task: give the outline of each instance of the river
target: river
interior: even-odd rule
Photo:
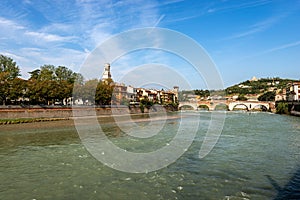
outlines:
[[[210,121],[211,112],[187,112],[185,121],[199,119],[200,125],[192,144],[177,161],[161,169],[146,173],[127,173],[110,168],[93,157],[81,142],[72,120],[9,125],[1,126],[0,139],[0,199],[6,200],[15,199],[139,199],[277,199],[300,198],[300,161],[299,156],[300,148],[300,118],[266,113],[227,112],[224,126],[221,136],[212,151],[205,158],[199,159],[199,152]],[[134,140],[122,131],[111,118],[101,118],[100,123],[109,139],[115,144],[130,151],[142,152],[147,151],[152,151],[156,148],[161,148],[166,142],[171,140],[182,119],[177,117],[180,113],[173,113],[165,123],[162,134],[145,139],[141,138]],[[134,116],[140,126],[147,126],[147,116]]]

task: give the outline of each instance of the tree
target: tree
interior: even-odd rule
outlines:
[[[283,102],[279,102],[276,107],[276,113],[279,114],[289,114],[288,105],[287,103]]]
[[[38,79],[39,80],[43,81],[46,80],[55,80],[56,76],[55,78],[55,66],[53,65],[44,65],[40,67],[40,73]]]
[[[195,91],[194,89],[194,94],[197,95],[201,96],[202,97],[206,97],[210,96],[210,91],[208,90],[200,90],[196,89]]]
[[[272,92],[271,91],[264,93],[264,94],[259,96],[258,99],[260,101],[274,101],[275,99],[276,94],[273,90]]]
[[[42,99],[40,91],[41,89],[41,85],[38,81],[38,80],[34,78],[30,78],[27,83],[28,90],[25,95],[28,99],[29,97],[30,104],[38,104],[42,102]]]
[[[113,85],[113,81],[112,79],[108,79],[104,81],[100,81],[97,86],[95,96],[95,100],[96,104],[103,105],[111,105],[111,103],[113,96],[113,91],[114,87]]]
[[[15,101],[19,99],[20,98],[24,98],[26,93],[27,83],[27,81],[20,78],[16,78],[12,80],[11,81],[11,82],[9,90],[9,99],[11,100],[15,100]]]
[[[73,84],[75,81],[79,83],[82,83],[83,79],[83,76],[81,74],[73,72],[72,70],[67,68],[68,67],[62,66],[57,66],[59,67],[55,68],[55,76],[58,81],[63,81],[63,80],[68,82],[69,83]]]
[[[240,94],[236,100],[241,101],[247,101],[248,99],[242,94]]]
[[[88,80],[85,84],[80,87],[81,86],[77,86],[75,90],[74,91],[74,95],[78,98],[82,98],[83,102],[85,102],[87,101],[92,103],[93,105],[95,102],[95,96],[96,90],[98,83],[99,83],[97,79],[91,79],[93,80]]]
[[[6,103],[6,100],[8,96],[9,92],[9,80],[7,79],[8,77],[8,73],[6,72],[1,72],[0,75],[0,100],[1,100],[3,105],[7,104]]]
[[[31,72],[27,72],[32,76],[28,79],[31,80],[33,79],[38,80],[39,79],[41,72],[41,70],[39,69],[37,69]]]
[[[73,87],[75,83],[79,87],[83,82],[83,78],[81,74],[76,73],[64,66],[60,66],[56,67],[52,65],[44,65],[39,68],[29,73],[31,76],[29,80],[29,86],[30,88],[28,96],[34,103],[40,103],[49,105],[58,101],[62,104],[64,103],[63,101],[71,97],[73,92]]]
[[[19,68],[16,64],[16,62],[14,62],[12,58],[7,57],[3,55],[0,55],[0,73],[7,73],[6,76],[7,79],[11,80],[21,75],[20,73],[20,69]]]
[[[28,87],[29,87],[29,91],[27,95],[30,99],[32,104],[33,103],[44,104],[50,105],[52,103],[54,96],[54,90],[56,90],[57,86],[55,83],[55,66],[51,65],[43,65],[38,69],[28,73],[32,75],[30,76]]]
[[[152,107],[154,103],[152,102],[154,101],[150,101],[148,97],[149,96],[142,96],[144,97],[140,100],[140,104],[141,104],[145,107],[149,109],[151,108],[151,105]]]
[[[9,98],[10,90],[13,86],[13,80],[19,76],[20,76],[20,69],[12,59],[3,55],[0,55],[0,100],[1,100],[3,105],[7,104],[6,103],[7,98]]]

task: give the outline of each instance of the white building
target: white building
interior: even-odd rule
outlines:
[[[286,89],[287,96],[287,100],[292,101],[299,101],[300,99],[300,82],[295,82],[288,84],[287,91]]]

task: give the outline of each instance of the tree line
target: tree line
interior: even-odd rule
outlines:
[[[30,76],[28,80],[21,79],[20,68],[12,58],[0,54],[0,101],[4,105],[21,104],[40,105],[67,104],[72,104],[73,97],[77,98],[81,98],[84,102],[88,101],[94,104],[106,105],[110,104],[113,90],[113,81],[109,80],[105,82],[100,81],[96,79],[84,82],[84,78],[81,74],[74,72],[70,69],[64,66],[44,65],[37,69],[29,72]]]

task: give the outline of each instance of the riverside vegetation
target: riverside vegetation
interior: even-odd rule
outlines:
[[[71,102],[64,102],[71,97],[80,98],[84,101],[93,102],[97,105],[108,105],[112,97],[113,87],[113,80],[109,80],[105,82],[100,81],[96,79],[84,81],[83,75],[76,73],[64,66],[44,65],[37,69],[29,72],[30,76],[28,80],[21,79],[20,68],[13,59],[3,55],[0,55],[0,102],[4,105],[16,105],[20,104],[39,105],[53,105],[54,103],[67,104],[71,104]]]

